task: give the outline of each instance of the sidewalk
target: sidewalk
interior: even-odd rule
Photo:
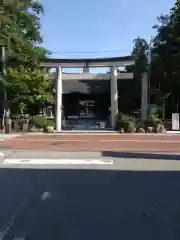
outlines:
[[[130,152],[126,152],[104,151],[86,151],[88,152],[78,151],[74,152],[74,151],[63,152],[50,150],[51,151],[21,150],[5,150],[1,149],[0,152],[0,162],[7,158],[10,159],[39,159],[43,161],[45,159],[98,159],[128,159],[139,159],[146,160],[144,159],[155,160],[175,160],[180,162],[180,153],[162,153]]]
[[[88,152],[84,153],[80,152],[72,153],[74,152],[49,152],[21,151],[16,151],[10,152],[6,152],[5,157],[0,157],[0,168],[4,168],[33,169],[56,169],[95,170],[109,170],[134,171],[176,171],[174,172],[180,171],[180,161],[175,160],[171,159],[145,159],[140,156],[134,157],[105,157],[99,152]]]
[[[88,158],[102,158],[102,153],[100,152],[68,152],[50,151],[44,151],[18,150],[7,150],[5,151],[1,150],[0,153],[0,158],[5,158],[12,159],[16,158],[21,159],[29,158],[34,159],[54,159],[65,158],[70,159],[83,158],[81,159]]]

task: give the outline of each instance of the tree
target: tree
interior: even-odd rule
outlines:
[[[133,89],[131,93],[132,105],[136,106],[136,108],[140,108],[141,102],[141,80],[143,72],[147,71],[147,59],[148,51],[149,45],[148,47],[148,42],[143,38],[137,37],[139,38],[134,39],[133,43],[134,43],[132,54],[133,57],[134,55],[135,63],[134,67],[131,66],[127,68],[127,71],[133,72],[134,74],[134,78]],[[131,91],[130,89],[129,91]]]
[[[47,78],[47,71],[38,68],[38,61],[46,56],[51,53],[44,48],[39,46],[43,40],[40,33],[40,17],[44,12],[42,4],[37,1],[31,0],[18,0],[6,1],[4,0],[1,6],[0,11],[0,24],[1,28],[0,37],[0,44],[6,45],[7,49],[8,57],[8,67],[9,67],[6,81],[7,85],[6,87],[8,94],[8,99],[12,100],[11,102],[14,106],[19,104],[23,104],[27,107],[38,104],[42,104],[49,99],[47,96],[52,95],[52,89],[51,84]]]
[[[136,79],[137,78],[141,78],[143,73],[147,71],[147,58],[149,46],[147,41],[143,38],[137,37],[139,38],[134,39],[134,45],[133,49],[132,54],[135,58],[135,71],[134,71]]]
[[[171,108],[170,112],[176,111],[180,111],[179,105],[180,101],[180,94],[179,96],[180,88],[180,25],[180,1],[176,1],[176,2],[168,14],[157,17],[157,24],[153,27],[156,31],[156,34],[153,40],[153,45],[151,51],[151,95],[154,95],[155,101],[159,100],[164,101],[164,97],[168,97],[168,102],[171,103]],[[135,76],[135,85],[137,89],[134,89],[134,92],[138,93],[138,88],[140,81],[139,81],[144,71],[147,71],[147,63],[148,45],[147,41],[143,38],[138,37],[134,41],[134,45],[133,49],[132,54],[135,58],[134,74]],[[132,66],[126,70],[132,71]]]
[[[177,105],[180,99],[179,95],[180,87],[180,80],[179,82],[180,74],[180,18],[180,4],[177,0],[173,8],[171,8],[169,15],[161,15],[157,19],[158,23],[155,27],[157,34],[154,41],[154,51],[156,54],[156,66],[158,66],[158,72],[156,68],[156,71],[159,77],[158,81],[160,86],[163,91],[173,97],[175,104],[173,105]]]
[[[53,84],[52,79],[50,79],[49,75],[46,71],[42,71],[41,69],[34,68],[34,69],[26,67],[20,66],[20,68],[18,69],[9,68],[8,71],[8,80],[7,87],[9,95],[9,99],[12,99],[11,104],[12,107],[16,113],[20,110],[26,110],[28,109],[34,112],[39,109],[42,105],[52,101],[53,99],[52,93],[53,91]]]
[[[48,52],[44,49],[39,47],[34,46],[38,44],[41,44],[43,40],[40,34],[40,17],[44,12],[43,6],[38,1],[28,0],[14,0],[12,1],[8,1],[8,3],[3,2],[1,7],[0,22],[1,26],[0,41],[1,44],[5,44],[8,48],[8,52],[9,56],[21,61],[30,63],[34,63],[34,60],[42,57],[42,53],[45,54]]]

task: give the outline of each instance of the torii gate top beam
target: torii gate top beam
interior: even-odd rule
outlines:
[[[40,66],[45,67],[54,68],[60,66],[64,68],[75,68],[94,67],[110,67],[114,65],[117,67],[122,67],[135,64],[134,63],[134,59],[133,56],[126,56],[122,57],[104,58],[85,59],[45,59],[40,61]]]

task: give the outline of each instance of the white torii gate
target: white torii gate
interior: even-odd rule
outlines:
[[[85,75],[90,77],[90,78],[95,80],[100,78],[106,80],[110,79],[111,109],[111,126],[113,130],[116,125],[116,119],[118,112],[118,96],[117,79],[121,77],[121,73],[117,72],[117,67],[124,67],[128,65],[133,65],[134,63],[132,56],[128,56],[124,57],[107,58],[95,59],[46,59],[40,62],[40,66],[45,67],[52,68],[56,68],[57,79],[56,84],[56,129],[58,132],[62,131],[62,93],[63,95],[62,86],[63,75],[62,68],[83,68],[83,74],[75,74],[74,79],[79,79]],[[142,117],[145,118],[147,110],[147,86],[146,75],[144,75],[142,82]],[[93,77],[93,74],[89,74],[89,67],[110,67],[110,74],[95,74]],[[132,73],[122,73],[124,79],[134,78]],[[71,77],[72,80],[72,74]]]

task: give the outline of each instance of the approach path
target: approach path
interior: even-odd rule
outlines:
[[[40,150],[49,151],[74,152],[81,152],[104,151],[127,152],[135,152],[158,153],[169,153],[180,154],[180,135],[138,135],[108,134],[48,134],[28,135],[23,135],[10,139],[5,140],[0,144],[0,148],[4,150],[6,149],[17,150]]]

